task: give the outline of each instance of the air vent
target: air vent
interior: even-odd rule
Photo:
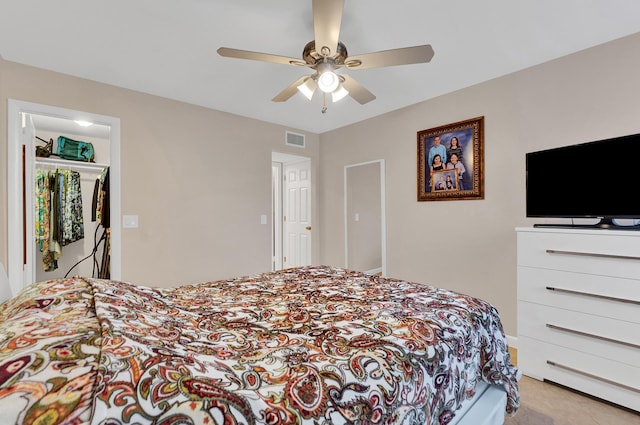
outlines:
[[[304,135],[291,132],[287,131],[286,133],[286,137],[285,144],[290,146],[294,146],[302,148],[306,147],[305,146],[305,137]]]

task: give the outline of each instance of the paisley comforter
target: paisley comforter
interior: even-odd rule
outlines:
[[[81,278],[53,280],[31,285],[18,296],[0,306],[0,423],[5,424],[295,424],[447,424],[463,401],[473,396],[476,383],[481,380],[504,387],[507,394],[507,413],[514,413],[518,406],[517,370],[511,363],[497,310],[482,300],[438,288],[329,267],[306,267],[169,289],[150,288],[116,281]]]

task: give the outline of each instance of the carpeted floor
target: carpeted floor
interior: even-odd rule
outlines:
[[[521,406],[514,416],[505,418],[505,425],[640,425],[640,413],[634,413],[611,405],[563,388],[553,384],[543,382],[524,376],[519,383],[521,402]],[[511,352],[512,362],[517,365],[517,353]],[[640,395],[637,402],[640,409]]]
[[[521,406],[515,416],[505,418],[505,425],[640,425],[640,414],[635,414],[627,410],[616,407],[552,384],[543,382],[524,376],[519,383],[521,398]]]

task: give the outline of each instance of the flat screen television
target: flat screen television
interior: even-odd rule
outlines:
[[[625,136],[533,152],[526,153],[526,216],[534,218],[600,218],[599,223],[591,225],[581,225],[581,227],[608,228],[620,228],[632,230],[640,230],[640,226],[619,226],[614,219],[640,219],[640,134]],[[539,224],[534,227],[574,227],[578,226],[563,224]]]

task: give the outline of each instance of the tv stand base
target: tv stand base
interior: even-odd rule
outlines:
[[[598,223],[590,224],[543,224],[534,224],[533,227],[536,228],[551,228],[574,229],[585,229],[618,230],[623,230],[640,231],[640,224],[628,225],[620,225],[615,223],[614,219],[608,218],[602,218]]]

